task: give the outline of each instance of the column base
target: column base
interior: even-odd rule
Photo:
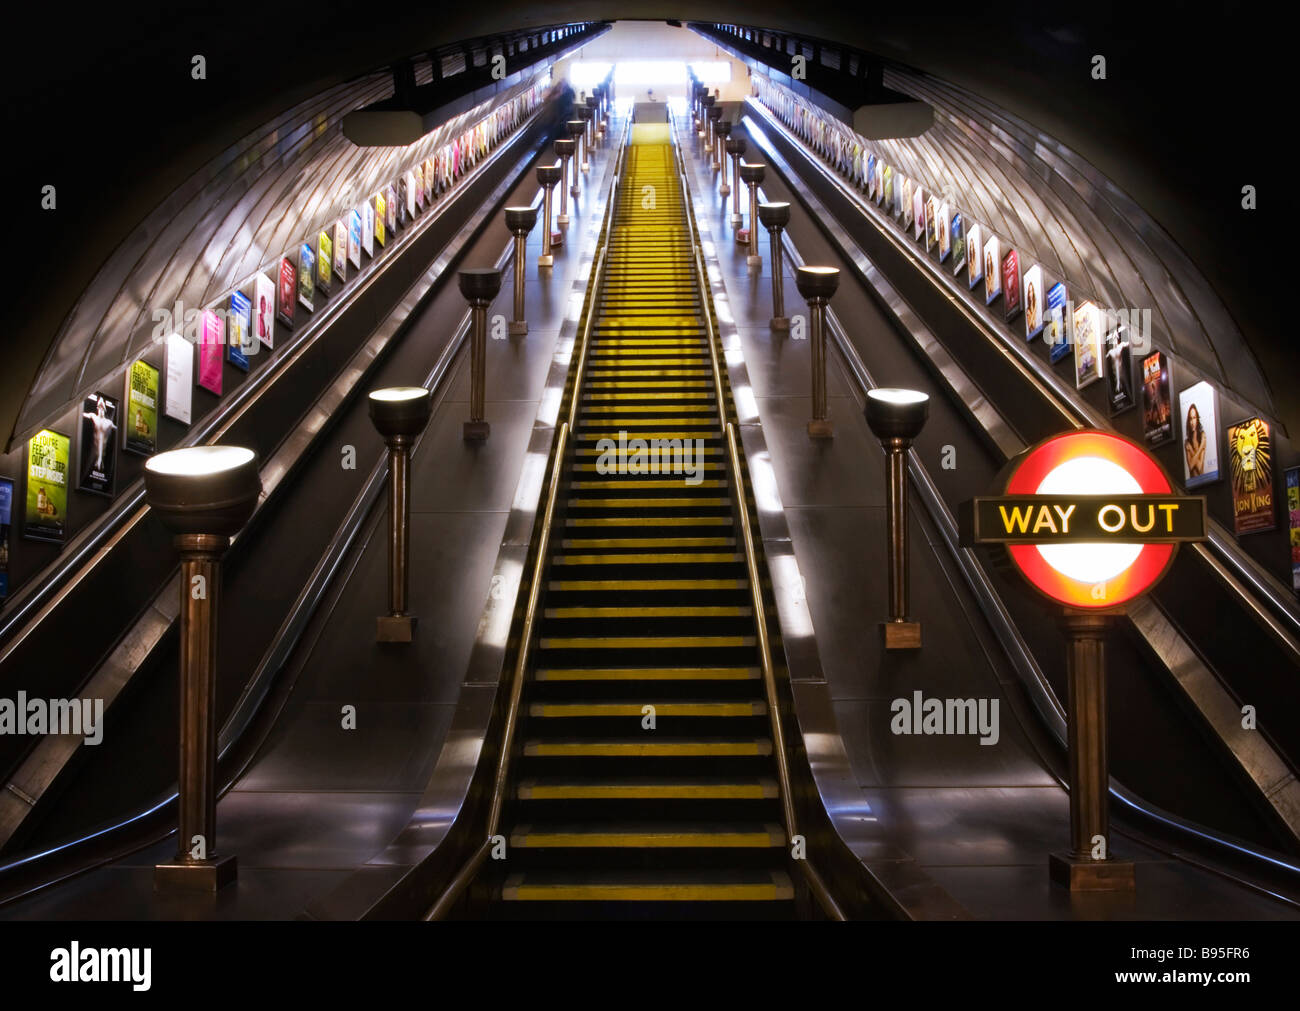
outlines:
[[[886,650],[912,649],[921,649],[921,623],[912,621],[896,622],[891,621],[881,623],[884,643]]]
[[[770,329],[774,331],[788,332],[790,328],[790,321],[788,317],[773,317],[770,321]]]
[[[832,423],[827,419],[813,419],[808,422],[807,430],[810,437],[820,439],[833,437],[833,432]]]
[[[762,257],[759,255],[750,255],[745,259],[748,266],[757,268],[761,268],[762,264]]]
[[[584,162],[581,167],[582,173],[589,173],[589,163]]]
[[[526,320],[517,321],[511,320],[508,324],[508,334],[511,336],[522,336],[528,334],[528,325]]]
[[[490,424],[485,420],[469,421],[464,423],[463,432],[463,437],[465,441],[472,442],[482,442],[486,441],[490,433]]]
[[[721,196],[726,197],[730,195],[731,191],[729,186],[724,183],[720,186],[718,191]]]
[[[1049,869],[1051,880],[1073,892],[1135,891],[1135,865],[1131,861],[1083,859],[1068,853],[1060,852],[1049,855]]]
[[[539,267],[549,267],[553,266],[554,259],[552,255],[548,254],[539,256],[537,261]]]
[[[570,189],[570,196],[576,200],[580,196],[581,192],[579,188],[575,187]]]
[[[417,620],[413,615],[386,615],[377,617],[376,636],[376,642],[387,642],[408,643],[413,641],[414,631]]]
[[[747,228],[739,228],[736,233],[735,240],[737,244],[748,246],[750,243],[750,230]],[[733,215],[733,221],[739,224],[739,219]]]
[[[566,214],[561,214],[556,219],[558,228],[565,229],[570,223],[570,217]]]
[[[553,251],[564,246],[564,231],[556,231],[552,233],[552,240],[551,245]],[[566,219],[565,225],[566,227],[568,223]]]
[[[191,862],[185,861],[155,865],[154,890],[165,892],[199,892],[214,893],[237,879],[237,861],[234,855],[212,857],[208,860]]]

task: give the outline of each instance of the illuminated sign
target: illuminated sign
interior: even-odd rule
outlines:
[[[1094,430],[1083,430],[1052,437],[1026,451],[1009,464],[1003,493],[963,502],[960,518],[962,544],[1002,544],[1016,568],[1036,589],[1057,602],[1080,608],[1112,608],[1135,598],[1155,584],[1170,566],[1178,543],[1207,539],[1206,501],[1202,496],[1178,496],[1161,466],[1140,446],[1116,435]]]

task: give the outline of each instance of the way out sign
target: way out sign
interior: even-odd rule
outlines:
[[[963,504],[960,520],[962,545],[1003,544],[1015,566],[1032,586],[1056,602],[1075,608],[1115,608],[1149,590],[1167,571],[1179,543],[1206,539],[1206,506],[1204,496],[1178,496],[1161,466],[1141,446],[1113,434],[1082,429],[1050,438],[1021,453],[1003,470],[1001,494],[979,497]]]

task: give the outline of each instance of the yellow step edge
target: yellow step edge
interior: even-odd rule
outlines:
[[[767,708],[764,702],[707,702],[677,703],[648,701],[627,703],[558,703],[536,702],[529,704],[529,715],[537,718],[618,717],[630,717],[641,719],[645,705],[653,705],[657,716],[696,717],[749,717],[766,715]]]
[[[758,757],[769,756],[772,752],[771,740],[763,738],[749,740],[599,741],[584,740],[568,741],[536,740],[524,742],[524,756],[535,757],[698,757],[707,756]]]
[[[540,681],[567,681],[610,680],[614,681],[669,680],[701,680],[714,681],[755,680],[761,678],[761,669],[751,667],[721,668],[695,668],[661,667],[657,668],[543,668],[536,671],[533,677]]]

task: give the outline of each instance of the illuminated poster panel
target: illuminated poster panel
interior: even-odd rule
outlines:
[[[923,188],[918,185],[913,192],[912,216],[913,236],[914,240],[920,240],[925,232],[924,193]]]
[[[361,264],[362,221],[358,210],[352,210],[349,214],[348,241],[347,245],[348,259],[354,268],[359,269]]]
[[[68,496],[68,476],[70,452],[70,440],[68,436],[49,430],[41,430],[28,441],[24,525],[24,537],[35,540],[61,542],[65,539]]]
[[[1021,295],[1022,297],[1020,271],[1018,253],[1015,249],[1010,249],[1004,255],[1001,262],[1001,268],[1004,305],[1004,318],[1008,323],[1022,311]]]
[[[14,491],[14,484],[10,479],[0,478],[0,602],[7,598],[9,591],[8,577],[10,534],[12,524]]]
[[[347,273],[347,251],[348,239],[347,230],[344,222],[341,218],[333,225],[333,270],[341,286],[346,279]]]
[[[937,243],[937,217],[938,205],[936,199],[932,194],[925,202],[925,226],[926,250],[931,251]]]
[[[954,276],[959,276],[966,265],[967,258],[963,216],[959,213],[953,213],[951,220],[950,232],[953,258],[952,269]]]
[[[199,372],[198,385],[219,396],[222,394],[223,382],[222,366],[223,362],[224,330],[221,318],[218,314],[210,310],[205,310],[202,315],[199,351]]]
[[[976,222],[969,226],[967,242],[968,250],[968,288],[973,289],[984,277],[982,250],[982,235],[981,228]]]
[[[374,245],[376,217],[374,208],[368,200],[362,206],[362,226],[361,245],[367,256],[374,257]]]
[[[278,287],[278,303],[277,318],[283,323],[292,328],[294,321],[295,303],[297,284],[296,269],[292,260],[288,257],[283,257],[280,263]]]
[[[397,214],[398,204],[396,191],[394,186],[391,184],[387,186],[385,196],[386,228],[389,235],[395,233],[397,226]]]
[[[405,189],[405,197],[404,201],[406,209],[406,213],[408,221],[412,220],[416,217],[415,188],[416,184],[413,172],[408,171],[403,178]]]
[[[255,334],[260,343],[268,349],[272,349],[274,344],[274,309],[275,295],[273,282],[264,274],[259,272],[254,278],[253,295],[253,318]]]
[[[950,221],[950,209],[948,204],[945,202],[938,207],[936,226],[940,263],[944,262],[951,252],[951,245],[949,229]]]
[[[1074,356],[1076,388],[1081,389],[1102,378],[1103,364],[1100,309],[1089,300],[1075,309],[1073,323]]]
[[[424,172],[422,163],[417,163],[412,171],[412,175],[414,182],[413,189],[415,200],[415,206],[417,210],[423,210],[425,203],[425,195]]]
[[[1031,341],[1041,333],[1044,328],[1042,271],[1040,265],[1036,264],[1024,273],[1023,290],[1023,301],[1025,317],[1025,335],[1027,341]]]
[[[194,346],[179,333],[172,333],[166,338],[164,363],[166,376],[165,398],[163,409],[166,416],[187,425],[191,422],[192,398],[192,388],[194,384]],[[133,420],[131,427],[136,427]]]
[[[1128,410],[1137,404],[1132,379],[1131,356],[1131,346],[1126,329],[1118,327],[1107,333],[1105,340],[1105,373],[1109,414],[1113,416]]]
[[[894,205],[894,192],[895,188],[894,173],[891,166],[886,165],[884,169],[883,178],[883,192],[884,206],[888,209],[892,209]]]
[[[1054,364],[1066,357],[1070,352],[1071,347],[1068,331],[1067,300],[1068,298],[1065,283],[1059,282],[1048,289],[1044,322],[1044,340],[1049,348],[1049,361]]]
[[[1182,428],[1184,459],[1184,484],[1189,489],[1219,480],[1217,398],[1216,390],[1208,383],[1203,381],[1179,392],[1179,415],[1182,420]]]
[[[251,338],[251,301],[241,292],[235,291],[230,298],[227,329],[229,362],[246,373],[249,368],[248,354],[256,352],[257,342]]]
[[[1168,357],[1161,352],[1157,351],[1142,359],[1142,390],[1144,417],[1144,438],[1148,446],[1160,445],[1173,440],[1173,412],[1172,408],[1170,367]]]
[[[112,497],[115,485],[117,434],[120,405],[118,399],[99,392],[86,396],[82,405],[79,445],[78,489]]]
[[[298,283],[298,301],[305,309],[313,310],[315,266],[316,256],[309,243],[302,243],[299,252]]]
[[[1237,536],[1275,529],[1271,443],[1268,423],[1258,417],[1252,417],[1228,428],[1228,442],[1234,522],[1234,531]]]
[[[902,189],[902,203],[903,225],[905,229],[912,229],[915,218],[914,201],[914,185],[912,180],[904,179]]]
[[[868,199],[872,199],[874,188],[876,157],[872,154],[868,154],[867,160],[865,178],[865,187]]]
[[[152,455],[157,449],[157,420],[159,389],[159,370],[142,360],[133,363],[127,371],[125,378],[125,389],[126,415],[121,427],[123,435],[123,448],[129,452],[142,455]],[[186,348],[192,356],[189,343],[185,341]]]
[[[882,159],[877,158],[875,165],[875,173],[873,181],[873,198],[879,207],[881,203],[884,195],[884,164]]]
[[[1300,468],[1291,468],[1285,471],[1285,483],[1287,500],[1289,535],[1293,589],[1300,592]],[[0,508],[3,504],[3,487],[0,485]],[[0,509],[0,520],[5,514]],[[0,580],[4,576],[0,572]],[[1,545],[0,550],[5,550]]]
[[[317,287],[327,295],[331,291],[332,273],[333,244],[329,233],[323,230],[318,234]]]
[[[995,236],[990,236],[984,247],[983,263],[986,305],[990,305],[1001,293],[1001,275],[1000,270],[1001,256],[999,239]]]
[[[384,194],[380,192],[373,197],[374,212],[374,237],[380,247],[384,246],[386,242],[387,215],[387,202]]]

